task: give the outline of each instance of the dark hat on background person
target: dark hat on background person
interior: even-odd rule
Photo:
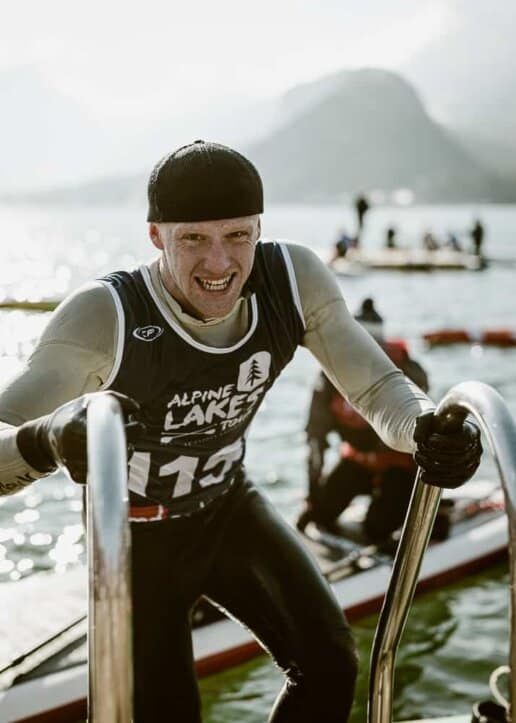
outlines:
[[[374,302],[372,298],[368,297],[362,303],[359,312],[356,313],[354,318],[378,341],[383,340],[383,319],[374,306]]]
[[[151,173],[148,185],[148,197],[149,205],[147,221],[156,222],[206,221],[255,215],[263,212],[263,188],[259,173],[251,162],[238,152],[224,145],[198,140],[172,152],[158,162]]]

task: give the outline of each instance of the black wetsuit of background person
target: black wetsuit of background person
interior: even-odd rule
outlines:
[[[309,444],[308,470],[309,490],[306,507],[298,519],[298,529],[303,530],[309,521],[314,521],[331,531],[335,531],[335,521],[357,495],[371,495],[372,499],[363,522],[363,531],[368,540],[377,543],[383,541],[403,523],[411,493],[417,468],[412,456],[387,448],[367,422],[342,396],[329,381],[325,374],[321,373],[313,393],[306,430]],[[401,341],[386,341],[381,344],[384,350],[395,364],[422,389],[426,390],[428,386],[427,375],[420,365],[410,357],[405,343]],[[340,459],[326,478],[322,476],[324,453],[328,447],[327,436],[330,432],[337,432],[343,441],[340,451]]]
[[[355,203],[355,207],[357,215],[358,227],[356,236],[357,240],[357,246],[360,239],[363,227],[365,216],[370,207],[370,205],[366,197],[361,195],[356,198]]]
[[[390,226],[387,230],[386,237],[386,241],[385,245],[387,249],[392,249],[396,248],[396,242],[395,235],[396,237],[396,232],[395,228],[391,227]]]
[[[482,249],[484,237],[484,228],[480,220],[476,220],[472,229],[470,233],[473,243],[473,251],[475,255],[480,256],[482,255]]]

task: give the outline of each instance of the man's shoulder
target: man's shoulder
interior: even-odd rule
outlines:
[[[312,249],[307,246],[289,239],[280,237],[272,239],[268,238],[261,239],[260,243],[265,248],[271,248],[279,245],[285,250],[292,261],[294,265],[299,264],[308,264],[314,266],[324,265],[320,258],[318,256]]]
[[[98,280],[95,280],[82,285],[65,297],[56,309],[55,313],[61,315],[64,313],[74,313],[88,310],[89,314],[95,313],[110,309],[113,305],[113,301],[112,296],[105,284]]]
[[[107,287],[100,282],[94,281],[83,285],[66,297],[59,305],[53,313],[41,337],[41,343],[50,342],[63,342],[74,341],[78,343],[86,338],[90,341],[109,332],[108,327],[116,328],[117,322],[117,313],[113,297]]]

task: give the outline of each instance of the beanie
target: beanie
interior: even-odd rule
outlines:
[[[148,190],[149,208],[147,218],[148,222],[191,221],[202,221],[241,217],[263,213],[263,192],[262,183],[258,172],[252,163],[237,151],[220,144],[198,140],[172,152],[163,158],[154,168],[149,179]]]

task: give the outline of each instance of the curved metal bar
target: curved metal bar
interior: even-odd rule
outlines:
[[[399,643],[411,605],[423,556],[427,546],[442,490],[421,483],[419,470],[394,563],[389,586],[380,615],[372,651],[369,690],[368,713],[368,723],[391,723],[395,659]],[[504,491],[509,522],[510,543],[511,597],[511,625],[510,664],[512,671],[516,671],[516,573],[514,565],[516,534],[516,425],[503,398],[491,386],[478,382],[465,382],[452,388],[438,406],[436,412],[445,425],[453,425],[469,412],[474,416],[484,434],[495,460]],[[516,701],[516,675],[511,675],[511,700]]]
[[[130,723],[132,715],[132,625],[130,579],[130,543],[128,519],[127,456],[125,434],[120,405],[114,397],[103,395],[91,400],[87,412],[88,462],[88,553],[89,575],[89,628],[88,637],[89,659],[89,696],[88,703],[90,723]]]

